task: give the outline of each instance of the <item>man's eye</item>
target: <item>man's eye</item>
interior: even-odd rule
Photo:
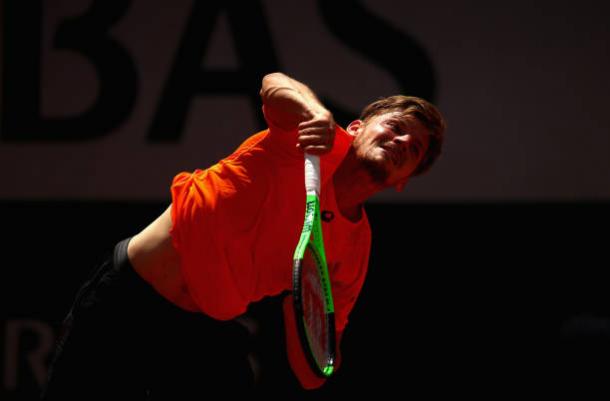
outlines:
[[[397,136],[401,136],[405,134],[404,133],[403,128],[399,122],[393,121],[391,121],[387,123],[390,128]]]

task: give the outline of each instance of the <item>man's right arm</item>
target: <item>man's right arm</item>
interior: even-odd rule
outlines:
[[[271,125],[275,126],[284,131],[298,131],[298,141],[297,146],[303,150],[313,154],[322,154],[331,150],[334,138],[335,123],[332,114],[322,104],[310,88],[300,82],[281,73],[270,73],[263,78],[260,93],[263,103],[265,117]]]

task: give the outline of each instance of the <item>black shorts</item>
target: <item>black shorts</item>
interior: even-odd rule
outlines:
[[[70,398],[84,400],[146,399],[155,400],[182,400],[214,394],[244,394],[253,388],[253,378],[248,359],[250,340],[249,332],[240,324],[234,321],[218,321],[200,313],[188,312],[176,306],[161,296],[134,271],[127,257],[128,238],[117,244],[112,255],[105,260],[79,291],[64,324],[49,372],[49,379],[43,394],[43,400],[66,400]]]

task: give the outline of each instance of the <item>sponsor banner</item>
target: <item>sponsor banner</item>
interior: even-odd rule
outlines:
[[[605,110],[610,98],[606,72],[610,66],[605,15],[609,6],[579,3],[579,7],[545,0],[533,7],[521,0],[502,5],[480,2],[398,2],[389,0],[344,2],[263,0],[242,2],[133,0],[120,2],[68,0],[4,1],[1,6],[2,32],[0,43],[0,199],[40,199],[169,201],[169,183],[177,172],[207,167],[229,153],[248,136],[264,127],[258,92],[262,76],[269,72],[281,70],[311,86],[344,126],[355,117],[363,106],[381,96],[402,93],[424,97],[440,105],[449,125],[444,155],[425,179],[414,178],[401,194],[390,190],[374,198],[383,201],[557,200],[610,199],[609,126]]]

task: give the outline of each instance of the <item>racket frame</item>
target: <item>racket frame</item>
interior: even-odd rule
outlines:
[[[335,366],[336,336],[334,313],[334,306],[330,279],[325,255],[321,224],[319,194],[320,190],[319,157],[312,155],[306,154],[305,158],[306,206],[304,223],[300,238],[293,257],[293,290],[294,308],[300,342],[307,360],[313,372],[320,377],[327,378],[333,374]],[[328,354],[326,361],[318,361],[314,355],[311,339],[306,327],[303,307],[302,284],[302,264],[306,250],[310,252],[316,263],[317,275],[321,285],[324,299],[324,322],[328,328],[327,340]]]

